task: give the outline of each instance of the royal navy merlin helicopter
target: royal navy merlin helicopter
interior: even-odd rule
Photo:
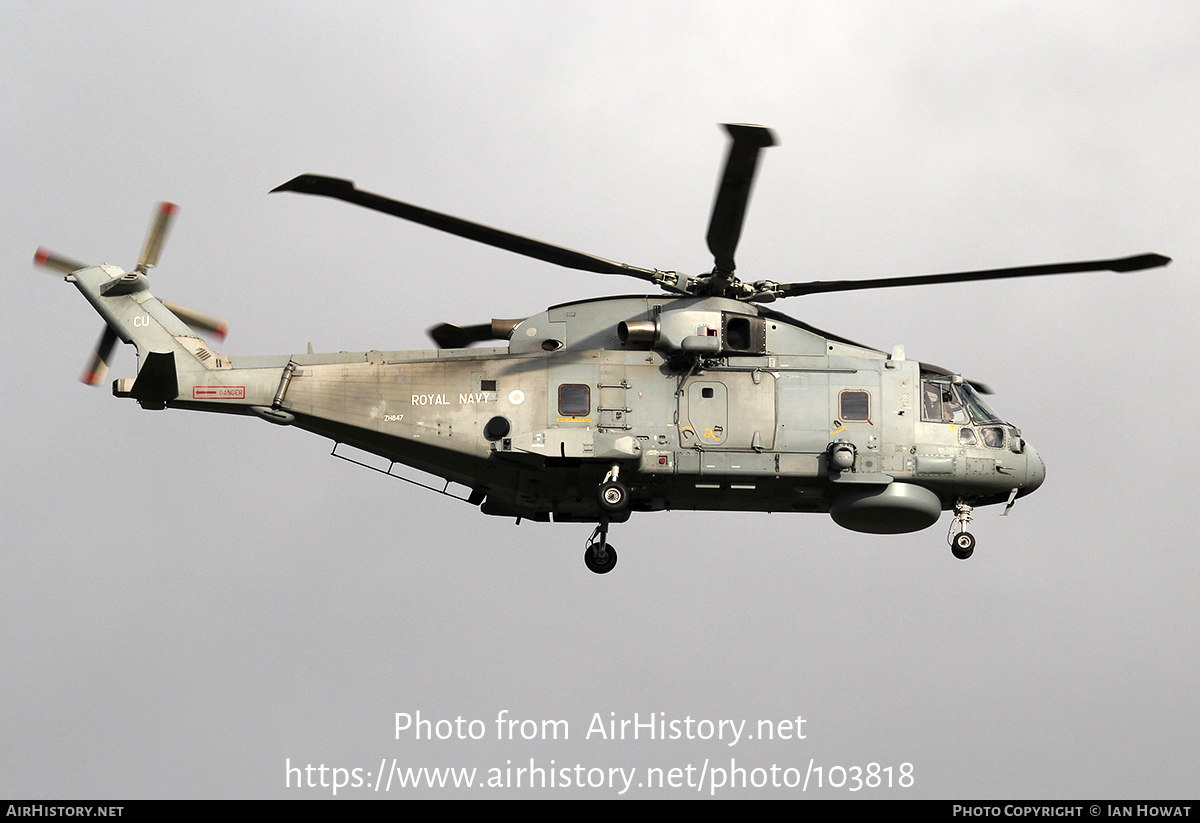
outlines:
[[[638,278],[661,288],[660,294],[589,299],[558,305],[528,317],[461,327],[445,323],[429,330],[437,350],[284,355],[259,357],[227,357],[197,336],[197,330],[224,339],[225,323],[152,297],[147,274],[158,260],[175,206],[162,204],[134,271],[107,264],[87,267],[40,248],[35,261],[65,274],[105,320],[103,333],[83,380],[98,385],[117,339],[137,347],[137,376],[113,381],[113,393],[150,409],[176,408],[246,415],[311,432],[343,445],[383,458],[431,475],[467,490],[461,498],[487,515],[596,524],[583,555],[592,572],[607,573],[618,560],[607,531],[632,513],[673,509],[827,513],[846,529],[869,533],[905,533],[931,527],[946,509],[953,512],[948,538],[955,557],[967,559],[976,545],[966,527],[976,506],[1003,504],[1005,511],[1044,482],[1045,464],[1020,431],[982,401],[987,389],[941,367],[908,360],[901,345],[886,354],[766,308],[777,299],[818,293],[1096,271],[1136,271],[1168,264],[1162,255],[881,279],[790,283],[739,280],[734,257],[760,152],[777,142],[767,127],[726,124],[730,141],[706,236],[714,268],[696,276],[614,262],[368,193],[346,180],[304,174],[273,190],[327,196],[568,268]]]

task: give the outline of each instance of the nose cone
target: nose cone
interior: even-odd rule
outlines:
[[[1024,496],[1037,490],[1045,480],[1045,464],[1038,452],[1031,446],[1026,446],[1026,467],[1021,488],[1018,496]]]

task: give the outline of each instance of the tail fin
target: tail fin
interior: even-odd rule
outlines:
[[[172,220],[178,209],[174,204],[160,203],[137,266],[130,273],[110,264],[88,267],[42,248],[35,254],[35,263],[62,273],[80,290],[105,321],[105,329],[80,380],[90,385],[99,385],[108,372],[107,362],[118,339],[137,347],[138,379],[126,387],[130,396],[155,402],[173,400],[178,392],[178,371],[208,371],[230,367],[227,359],[210,350],[195,334],[193,328],[223,339],[228,330],[225,321],[159,301],[149,291],[148,270],[155,267]]]
[[[178,384],[177,373],[192,371],[199,373],[230,367],[228,359],[210,349],[180,317],[150,293],[145,275],[138,272],[125,272],[116,266],[102,265],[81,269],[67,276],[67,280],[74,283],[105,321],[106,328],[84,382],[94,385],[103,380],[107,358],[117,338],[136,347],[138,362],[137,388],[130,391],[127,385],[122,393],[143,400],[166,401],[175,399]],[[208,318],[213,326],[224,329],[223,322]]]

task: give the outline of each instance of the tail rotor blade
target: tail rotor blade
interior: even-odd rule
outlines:
[[[228,325],[224,320],[171,303],[162,300],[162,305],[193,329],[213,335],[219,341],[223,341],[228,333]]]
[[[99,385],[105,378],[108,372],[108,362],[118,338],[111,328],[106,325],[94,351],[92,358],[80,378],[81,382],[91,386]]]
[[[179,207],[169,202],[161,202],[149,232],[137,268],[143,273],[147,270],[156,266],[164,242],[172,221]]]
[[[67,274],[85,268],[85,264],[59,255],[43,247],[39,247],[34,258],[35,264]]]

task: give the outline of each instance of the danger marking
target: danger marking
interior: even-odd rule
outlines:
[[[197,386],[193,388],[193,399],[245,399],[245,386]]]

